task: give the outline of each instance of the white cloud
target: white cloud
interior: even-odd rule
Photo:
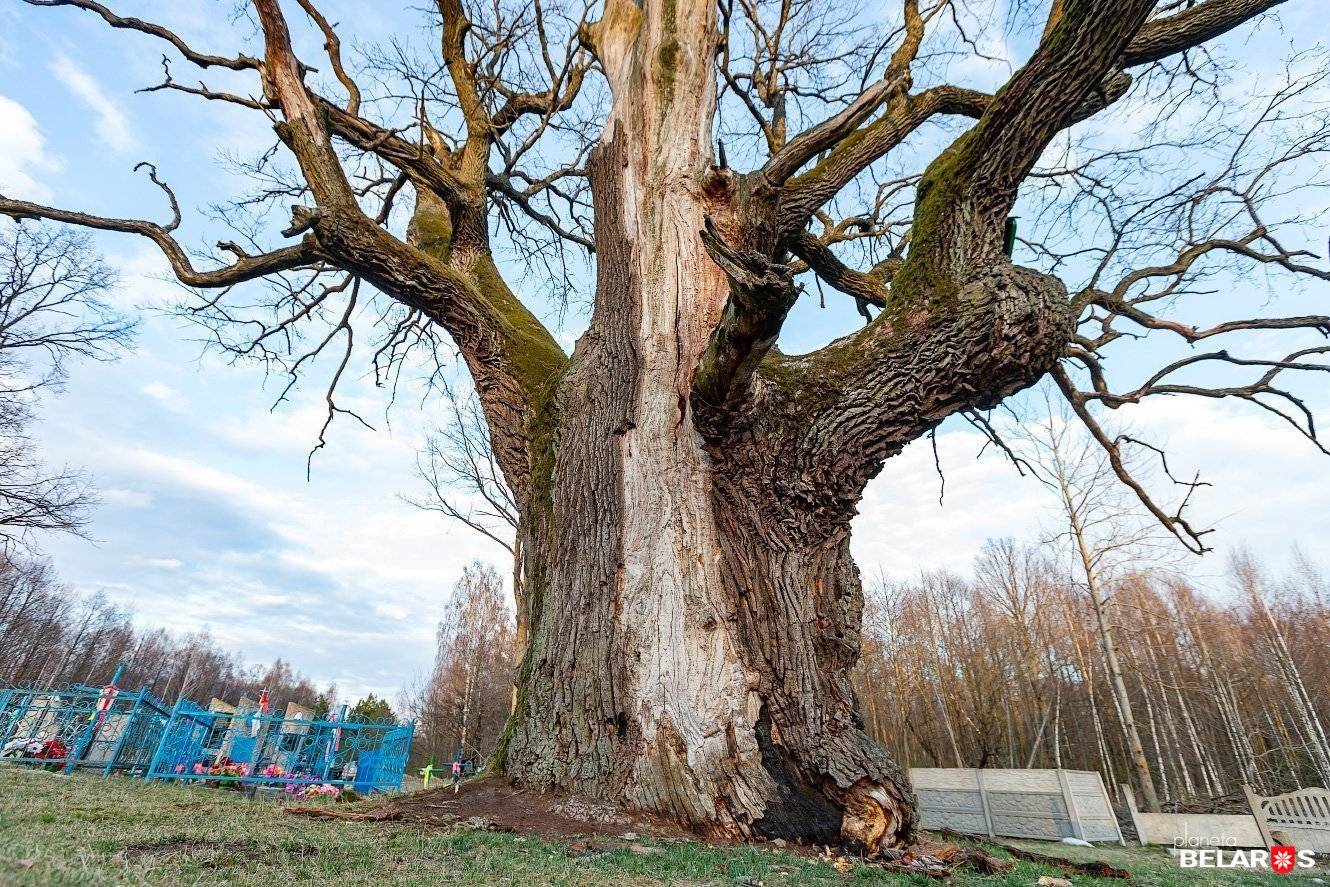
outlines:
[[[956,430],[937,435],[938,456],[945,478],[945,495],[939,504],[942,483],[935,468],[932,446],[926,438],[915,442],[898,456],[888,460],[882,473],[868,485],[853,527],[853,551],[864,578],[870,579],[880,570],[899,578],[908,578],[921,571],[945,569],[964,573],[987,539],[1006,535],[1026,539],[1038,535],[1040,520],[1047,515],[1042,487],[1028,478],[1022,478],[1008,461],[992,454],[976,459],[985,442],[979,433]]]
[[[184,566],[184,562],[175,558],[157,558],[135,557],[131,559],[131,563],[137,566],[151,569],[170,570],[179,570]]]
[[[156,381],[145,384],[141,389],[143,393],[157,401],[172,411],[180,412],[188,409],[189,403],[179,390],[165,383]]]
[[[142,491],[118,488],[100,490],[99,498],[106,504],[127,508],[145,508],[151,506],[153,502],[151,495]]]
[[[1212,578],[1223,571],[1226,554],[1244,545],[1266,560],[1281,561],[1296,541],[1312,552],[1330,549],[1330,510],[1326,509],[1325,456],[1287,427],[1248,405],[1181,398],[1151,401],[1122,411],[1133,435],[1166,448],[1171,468],[1180,474],[1196,471],[1210,484],[1195,495],[1187,513],[1195,525],[1216,529],[1205,541],[1216,553],[1183,563],[1194,579]],[[946,480],[945,503],[938,504],[939,484],[928,439],[917,441],[892,460],[868,487],[853,527],[853,550],[862,574],[870,581],[880,570],[895,578],[909,578],[923,570],[946,569],[965,574],[987,539],[1008,536],[1031,542],[1053,535],[1059,519],[1052,499],[1034,479],[1023,477],[991,447],[983,458],[975,460],[984,438],[968,429],[939,433],[936,444]],[[1174,491],[1157,470],[1148,487],[1165,502],[1172,502]]]
[[[50,151],[33,115],[21,104],[0,94],[0,193],[13,198],[41,201],[48,199],[51,191],[37,178],[43,174],[58,172],[61,165],[58,160]]]
[[[197,461],[141,448],[125,448],[111,447],[105,463],[144,478],[150,478],[161,484],[212,495],[250,512],[258,511],[270,514],[282,513],[296,505],[290,496],[270,490],[259,484],[239,476]]]
[[[582,335],[582,329],[566,329],[555,332],[555,339],[563,350],[571,356],[576,346],[578,338]]]
[[[126,153],[137,145],[137,139],[127,117],[117,102],[105,93],[101,84],[64,53],[58,53],[50,66],[51,72],[66,88],[89,107],[97,117],[95,128],[98,135],[106,144],[118,153]]]

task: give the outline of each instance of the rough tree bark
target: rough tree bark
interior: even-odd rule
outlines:
[[[712,166],[714,3],[704,0],[638,6],[612,2],[591,35],[614,90],[614,109],[590,168],[596,200],[598,273],[596,312],[549,409],[548,477],[534,480],[526,546],[537,569],[526,583],[531,638],[515,720],[501,757],[507,772],[526,782],[625,801],[719,834],[855,840],[873,848],[906,838],[914,824],[913,797],[899,770],[864,734],[848,675],[858,656],[862,590],[849,550],[849,524],[864,485],[889,456],[958,409],[992,402],[1038,379],[1070,333],[1065,294],[1056,280],[1008,265],[990,243],[986,262],[946,269],[951,293],[933,293],[816,358],[753,357],[753,341],[770,343],[776,330],[746,329],[727,300],[788,307],[794,287],[761,260],[762,239],[775,237],[764,182],[743,181]]]
[[[910,72],[930,13],[905,0],[903,34],[883,76],[840,112],[785,142],[783,125],[764,166],[741,176],[712,156],[720,30],[715,0],[605,0],[602,17],[579,34],[611,85],[612,109],[587,166],[595,213],[596,293],[591,322],[570,359],[505,283],[491,254],[487,219],[494,190],[512,197],[512,182],[488,170],[496,139],[525,114],[552,115],[572,103],[591,62],[571,64],[544,93],[495,92],[466,49],[470,25],[461,0],[438,0],[443,58],[466,133],[445,140],[422,118],[418,145],[357,115],[361,97],[342,66],[330,25],[315,17],[349,99],[339,106],[308,86],[278,0],[252,0],[264,36],[264,59],[200,54],[160,26],[118,16],[93,0],[28,0],[93,11],[112,26],[166,39],[193,65],[259,73],[262,101],[167,83],[173,88],[275,114],[277,133],[298,163],[314,206],[299,207],[288,232],[299,243],[212,271],[196,271],[165,225],[92,216],[0,197],[2,212],[137,234],[155,241],[187,284],[219,288],[294,268],[332,267],[367,282],[448,332],[470,368],[502,471],[521,512],[523,659],[514,711],[495,761],[509,776],[535,789],[575,793],[667,816],[709,834],[856,842],[873,851],[908,840],[916,821],[909,782],[863,729],[849,676],[859,654],[863,593],[849,547],[850,526],[865,486],[889,458],[960,410],[991,407],[1050,372],[1073,338],[1074,314],[1084,308],[1055,277],[1012,264],[1002,251],[1002,231],[1019,185],[1057,132],[1122,96],[1125,66],[1153,61],[1215,36],[1273,5],[1269,0],[1205,0],[1198,9],[1146,23],[1153,0],[1066,0],[1056,10],[1031,60],[994,96],[943,85],[912,95]],[[806,233],[812,213],[929,119],[938,114],[968,115],[977,121],[926,169],[918,187],[909,253],[867,273],[854,272]],[[884,310],[865,328],[810,355],[784,356],[773,345],[795,298],[791,252],[830,284]],[[406,243],[365,214],[338,158],[335,139],[398,169],[417,197]]]

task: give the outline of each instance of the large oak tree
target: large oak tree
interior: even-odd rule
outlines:
[[[328,329],[289,368],[341,340],[349,360],[358,301],[387,298],[376,357],[390,374],[409,349],[447,333],[472,376],[500,468],[518,506],[523,563],[521,687],[497,760],[513,780],[659,813],[713,834],[858,841],[873,850],[907,839],[917,820],[908,780],[862,729],[849,676],[859,654],[862,590],[848,543],[858,500],[888,458],[961,411],[993,433],[981,413],[1050,374],[1143,503],[1188,547],[1202,550],[1201,532],[1131,475],[1097,412],[1165,393],[1244,398],[1277,411],[1314,440],[1314,424],[1281,375],[1319,369],[1320,346],[1265,361],[1196,351],[1123,392],[1106,381],[1103,349],[1125,335],[1171,334],[1190,342],[1257,329],[1330,330],[1327,317],[1235,318],[1203,329],[1165,315],[1209,261],[1243,261],[1295,275],[1326,277],[1262,220],[1262,184],[1286,164],[1325,150],[1325,129],[1307,128],[1261,169],[1238,163],[1155,196],[1125,198],[1081,161],[1038,173],[1049,147],[1147,82],[1174,109],[1214,100],[1208,44],[1269,11],[1279,0],[1055,0],[1039,9],[1014,3],[1010,21],[1030,23],[1025,62],[993,93],[941,79],[946,59],[985,54],[973,23],[1002,17],[958,0],[902,0],[878,30],[841,25],[850,12],[829,0],[604,0],[587,6],[435,0],[436,48],[420,59],[403,43],[366,51],[350,65],[336,26],[309,0],[251,0],[262,51],[222,56],[94,0],[27,0],[33,5],[77,7],[170,52],[159,89],[240,106],[270,117],[291,175],[268,154],[249,165],[267,198],[296,202],[282,245],[225,242],[205,268],[174,237],[182,218],[173,190],[151,170],[174,211],[170,224],[98,216],[5,198],[0,212],[140,235],[156,243],[183,284],[206,292],[193,309],[234,352],[272,357],[319,317]],[[1009,218],[1022,185],[1057,181],[1107,220],[1087,279],[1058,276],[1073,257],[1035,243],[1039,269],[1009,260]],[[805,280],[814,279],[881,312],[859,331],[799,357],[773,347]],[[595,253],[590,324],[570,357],[514,290],[563,282],[557,245]],[[884,171],[921,131],[952,133],[931,160],[896,178]],[[1206,389],[1187,372],[1214,363],[1258,372],[1258,380]],[[714,125],[724,108],[747,116],[747,139],[729,135],[732,167]],[[495,251],[499,235],[536,270],[518,287]],[[300,8],[300,25],[322,35],[321,58],[300,58],[289,17]],[[231,289],[263,277],[276,295],[259,313]],[[867,212],[840,215],[842,195],[871,192]],[[185,80],[172,77],[182,61],[229,85]],[[1114,270],[1133,255],[1151,261],[1117,278]]]

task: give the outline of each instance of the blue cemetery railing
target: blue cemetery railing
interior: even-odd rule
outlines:
[[[377,750],[363,754],[356,769],[353,786],[356,791],[363,793],[379,790],[400,790],[413,736],[414,722],[387,732],[383,737]]]
[[[351,787],[362,793],[400,790],[415,724],[369,723],[346,717],[330,720],[264,714],[252,709],[235,712],[208,710],[182,698],[172,710],[146,778],[241,786],[264,785],[282,788],[295,795],[312,785]]]
[[[86,769],[141,775],[149,779],[177,780],[243,787],[264,784],[299,794],[312,785],[350,787],[361,793],[401,790],[415,724],[369,723],[346,715],[344,706],[338,718],[325,720],[265,714],[251,708],[232,713],[203,708],[183,697],[170,709],[143,688],[133,692],[115,690],[113,681],[109,689],[77,684],[62,688],[0,687],[0,759],[65,770]]]
[[[201,708],[186,699],[180,698],[174,706],[149,766],[146,778],[166,777],[185,770],[196,762],[206,758],[204,750],[213,728],[212,712]]]
[[[109,692],[104,688],[76,684],[59,688],[13,687],[0,691],[0,759],[64,769],[67,773],[77,769],[99,770],[107,776],[116,771],[145,773],[169,717],[169,709],[146,690]]]

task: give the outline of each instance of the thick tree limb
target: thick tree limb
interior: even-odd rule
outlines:
[[[879,308],[886,307],[889,295],[889,259],[870,272],[861,272],[844,264],[831,250],[816,237],[805,231],[786,241],[790,250],[808,265],[818,277],[838,290]]]
[[[336,257],[335,263],[437,321],[448,330],[464,354],[496,437],[495,449],[513,490],[524,496],[529,478],[526,429],[533,410],[548,393],[548,381],[566,366],[566,358],[543,325],[503,287],[495,286],[482,292],[473,273],[411,247],[390,235],[360,211],[323,124],[327,116],[304,85],[278,0],[253,0],[265,34],[264,90],[281,106],[284,118],[278,132],[295,155],[318,206],[301,214],[295,227],[308,224],[324,251]],[[483,247],[483,222],[479,241],[468,242],[468,248]],[[475,258],[488,264],[488,255]]]
[[[435,0],[442,19],[441,49],[445,65],[449,73],[466,128],[467,134],[458,163],[458,174],[465,181],[474,183],[478,188],[483,180],[492,136],[492,122],[481,94],[477,72],[466,56],[466,37],[472,26],[466,16],[461,0]]]
[[[843,142],[832,149],[814,168],[789,183],[783,196],[782,229],[788,231],[802,228],[814,211],[931,117],[951,114],[979,119],[992,104],[992,95],[946,84],[897,102],[881,118],[851,134],[837,132]],[[1149,21],[1136,32],[1114,63],[1117,68],[1133,67],[1161,60],[1212,40],[1275,7],[1286,0],[1206,0],[1184,11]],[[1106,108],[1123,95],[1132,80],[1119,70],[1104,74],[1097,87],[1084,97],[1066,117],[1063,126],[1079,122]],[[1053,7],[1044,36],[1046,40],[1064,19],[1065,5],[1060,0]]]
[[[1015,199],[1017,187],[1066,120],[1107,73],[1153,6],[1153,0],[1116,0],[1106,3],[1072,0],[1031,59],[988,104],[977,124],[931,164],[918,189],[910,254],[893,279],[893,289],[903,288],[908,302],[935,304],[954,295],[964,284],[1001,259],[1001,240],[1004,220]],[[873,127],[877,129],[869,154],[901,140],[956,95],[946,90],[933,93],[926,104],[903,94]],[[803,209],[814,209],[862,169],[863,155],[842,164],[843,173],[827,175],[824,163],[809,173],[822,189],[791,215],[785,201],[795,195],[783,194],[781,214],[790,221],[799,220]],[[901,62],[906,72],[914,51],[907,45],[920,31],[917,24],[892,63]],[[834,120],[812,130],[840,137],[850,130]],[[867,344],[869,361],[876,348],[893,346],[893,338]],[[820,255],[819,259],[842,281],[847,277]],[[727,311],[751,310],[749,305],[733,300]],[[729,362],[741,373],[748,362],[743,357]],[[859,136],[851,146],[858,150],[867,137]],[[708,375],[727,363],[722,362],[705,370]],[[861,384],[879,384],[865,376]],[[829,349],[843,351],[846,345],[838,344]]]
[[[489,135],[481,130],[485,145],[476,149],[476,176],[465,184],[451,165],[398,135],[357,115],[361,93],[342,64],[336,32],[309,0],[297,0],[323,34],[334,72],[349,94],[346,108],[316,95],[302,82],[308,68],[296,58],[279,0],[253,0],[265,42],[265,59],[217,57],[193,50],[179,36],[159,25],[119,16],[92,0],[34,0],[34,5],[69,5],[96,13],[113,27],[137,31],[166,40],[194,64],[260,72],[264,100],[244,102],[247,106],[282,112],[277,133],[294,155],[304,180],[296,193],[312,196],[314,207],[296,207],[285,236],[303,236],[301,244],[256,256],[227,243],[237,261],[223,269],[199,271],[171,236],[180,214],[167,226],[136,220],[111,219],[5,199],[0,210],[15,217],[39,217],[92,228],[139,234],[155,241],[182,282],[199,287],[222,287],[297,268],[337,266],[445,327],[456,341],[473,372],[488,417],[496,427],[496,451],[515,490],[524,489],[528,469],[524,434],[533,405],[548,393],[548,380],[566,365],[566,358],[545,328],[499,282],[485,244],[484,155]],[[352,187],[332,143],[333,136],[379,157],[407,174],[419,193],[432,194],[472,211],[470,253],[457,250],[446,263],[399,241],[363,212],[358,203],[362,191]],[[345,315],[334,329],[351,341],[350,318]],[[293,303],[307,317],[312,307],[297,298]],[[197,95],[226,98],[200,86]],[[460,41],[455,17],[451,34]],[[212,303],[223,319],[227,312]]]
[[[560,71],[553,84],[547,89],[540,92],[522,92],[514,94],[494,113],[491,122],[492,130],[497,133],[505,132],[525,115],[538,115],[548,117],[571,107],[579,94],[586,75],[592,66],[590,58],[578,60],[570,56],[564,70]]]
[[[1210,41],[1281,4],[1286,0],[1204,0],[1180,12],[1150,21],[1134,36],[1121,56],[1120,63],[1123,67],[1131,67],[1158,61]]]
[[[843,140],[877,109],[886,96],[909,87],[908,71],[888,76],[863,93],[844,110],[794,138],[769,159],[760,172],[770,185],[782,184],[809,160]]]
[[[1153,0],[1070,0],[1056,25],[1023,68],[1000,90],[978,123],[930,165],[919,188],[910,256],[897,279],[897,288],[917,289],[920,295],[936,290],[948,276],[1000,259],[1004,221],[1015,199],[1017,187],[1070,115],[1106,76],[1153,6]]]
[[[259,18],[265,41],[265,58],[261,70],[266,97],[281,107],[284,121],[278,128],[279,135],[292,151],[321,209],[355,210],[356,200],[332,146],[316,101],[304,85],[302,68],[294,52],[287,23],[277,0],[254,0],[253,4]]]
[[[890,96],[905,96],[911,84],[910,66],[916,57],[929,19],[945,7],[946,3],[938,3],[926,14],[921,13],[918,0],[904,0],[903,8],[905,27],[903,40],[890,59],[883,78],[861,94],[843,110],[795,137],[777,151],[762,168],[761,175],[769,185],[780,186],[811,159],[843,141]]]
[[[357,148],[372,153],[406,173],[417,187],[426,188],[452,204],[463,202],[471,196],[463,184],[454,173],[418,144],[411,143],[392,130],[386,129],[341,108],[321,97],[315,97],[320,109],[325,112],[331,133]]]
[[[1056,361],[1072,329],[1065,289],[1057,280],[1024,268],[1002,265],[965,283],[950,311],[902,313],[893,304],[863,329],[808,355],[789,357],[772,352],[758,370],[750,421],[777,440],[789,433],[799,442],[795,453],[782,461],[791,467],[790,493],[811,508],[839,514],[858,500],[865,483],[880,470],[883,462],[957,412],[988,408],[1038,380]]]
[[[931,118],[938,115],[955,114],[979,118],[991,103],[991,96],[974,90],[944,86],[929,89],[915,96],[902,96],[891,103],[881,117],[835,147],[810,170],[790,180],[781,192],[780,228],[787,234],[803,229],[816,210],[842,190],[867,167],[896,147]]]

